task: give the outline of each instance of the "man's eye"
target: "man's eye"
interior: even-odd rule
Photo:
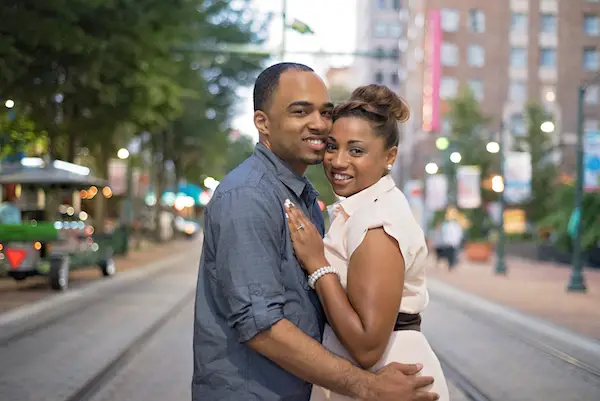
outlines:
[[[305,110],[294,110],[292,113],[296,115],[306,115],[306,114]]]
[[[331,118],[332,116],[332,112],[331,110],[327,110],[322,112],[322,116],[326,117],[327,118]]]

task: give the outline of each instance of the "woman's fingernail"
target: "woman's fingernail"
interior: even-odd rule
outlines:
[[[292,207],[293,206],[295,205],[288,199],[287,198],[284,202],[284,205],[288,208]]]
[[[289,219],[289,215],[286,213],[285,212],[285,216],[288,220]]]

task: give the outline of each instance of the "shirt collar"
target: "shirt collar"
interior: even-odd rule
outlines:
[[[305,190],[307,194],[311,194],[316,198],[319,194],[306,177],[296,174],[289,166],[262,143],[257,143],[254,150],[254,155],[264,162],[269,167],[274,170],[279,180],[295,194],[300,199],[302,194]]]
[[[396,187],[396,185],[392,177],[388,174],[383,177],[377,182],[371,186],[353,195],[338,202],[342,209],[350,216],[362,206],[376,201],[380,196]]]

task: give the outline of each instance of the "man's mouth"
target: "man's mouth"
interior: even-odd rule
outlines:
[[[325,147],[325,139],[322,139],[310,138],[305,140],[312,149],[315,150],[319,151],[324,149]]]

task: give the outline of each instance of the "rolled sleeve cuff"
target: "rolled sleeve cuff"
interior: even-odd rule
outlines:
[[[262,288],[259,284],[250,284],[248,287],[248,298],[250,302],[245,309],[244,313],[237,316],[232,325],[238,334],[238,341],[242,343],[248,341],[260,333],[271,328],[275,323],[284,318],[282,307],[283,307],[284,299],[283,295],[279,294],[272,296],[266,296]]]

